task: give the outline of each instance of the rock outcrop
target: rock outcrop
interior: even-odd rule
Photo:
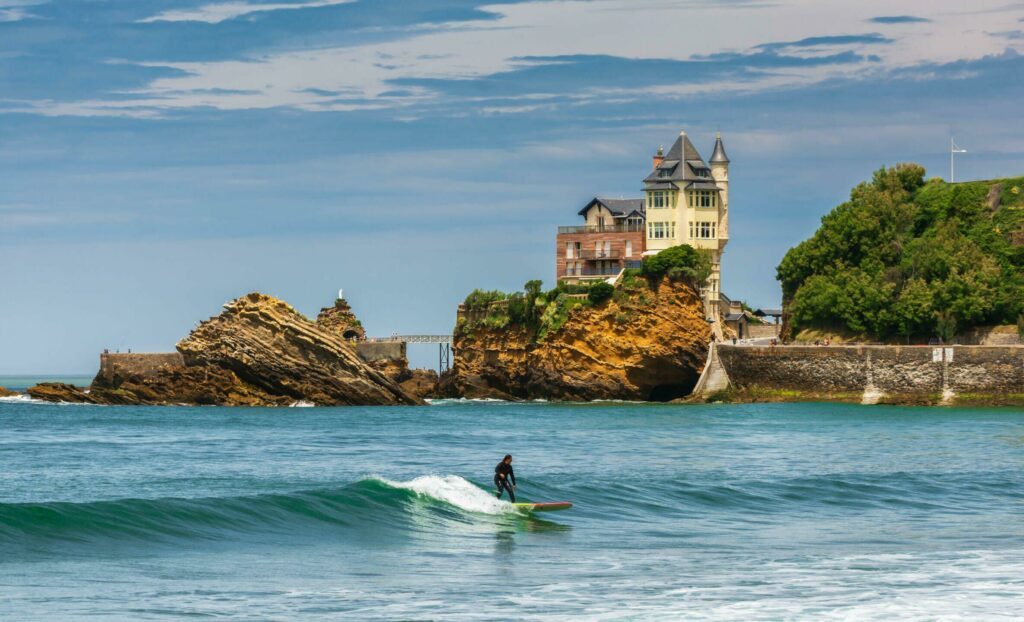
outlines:
[[[4,387],[0,386],[0,397],[8,397],[13,396],[18,394],[14,392],[9,390]]]
[[[366,338],[365,331],[361,323],[352,311],[346,300],[338,297],[332,307],[321,308],[316,320],[316,324],[323,329],[340,336],[347,341],[362,340]]]
[[[437,388],[439,379],[436,371],[425,369],[409,369],[407,358],[384,358],[368,363],[373,367],[397,383],[408,393],[420,398],[432,398],[438,396]]]
[[[319,405],[370,405],[419,404],[423,401],[407,392],[397,383],[361,360],[342,336],[319,327],[282,301],[259,293],[251,293],[227,304],[222,313],[202,323],[187,337],[177,344],[178,354],[103,355],[100,371],[87,390],[65,384],[47,383],[30,388],[28,393],[35,398],[50,401],[108,404],[188,404],[278,406],[307,401]]]
[[[64,383],[41,383],[27,389],[28,396],[36,399],[53,402],[82,403],[99,403],[84,390],[76,386]]]
[[[688,284],[666,279],[656,286],[619,287],[614,298],[596,306],[577,306],[561,327],[539,339],[529,327],[510,325],[497,329],[460,322],[454,337],[455,360],[452,370],[441,379],[442,392],[447,396],[475,398],[584,400],[611,399],[668,401],[690,394],[706,358],[710,331],[699,296]]]
[[[258,293],[251,293],[226,305],[223,313],[204,322],[176,346],[188,367],[207,366],[231,371],[244,382],[269,393],[322,405],[416,404],[421,401],[402,390],[396,383],[362,361],[340,336],[328,332],[308,320],[283,301]]]

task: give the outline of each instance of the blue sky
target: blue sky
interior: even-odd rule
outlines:
[[[959,159],[958,178],[983,178],[1024,174],[1024,3],[1007,0],[948,1],[628,0],[509,2],[461,0],[91,1],[0,1],[0,374],[94,371],[100,349],[166,350],[224,302],[253,289],[280,296],[311,316],[342,287],[371,333],[444,332],[453,325],[455,305],[474,287],[511,289],[534,277],[553,282],[554,227],[575,222],[577,210],[593,195],[637,196],[653,152],[684,128],[707,157],[719,129],[731,158],[731,238],[723,264],[724,291],[755,306],[779,304],[774,268],[786,250],[813,232],[820,218],[878,166],[913,160],[946,177],[950,133],[970,152]]]

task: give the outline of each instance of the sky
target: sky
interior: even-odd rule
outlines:
[[[556,226],[578,223],[577,211],[593,196],[637,197],[657,147],[668,147],[683,128],[707,159],[720,130],[730,158],[730,241],[722,261],[723,291],[756,307],[781,303],[774,270],[786,250],[814,232],[821,218],[880,166],[912,161],[926,166],[930,175],[948,177],[950,136],[969,152],[958,157],[959,180],[1024,175],[1024,3],[1011,0],[601,0],[579,1],[370,0],[0,0],[0,374],[94,373],[102,348],[165,351],[229,300],[255,289],[283,298],[311,317],[342,289],[371,335],[451,331],[457,304],[474,288],[513,290],[534,277],[553,285]],[[419,349],[412,362],[432,363],[434,353]]]

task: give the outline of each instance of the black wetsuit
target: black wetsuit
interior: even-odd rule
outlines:
[[[511,464],[507,464],[501,460],[495,468],[494,482],[497,488],[497,495],[500,499],[504,491],[507,491],[511,502],[515,503],[515,496],[513,488],[516,482],[514,472]]]

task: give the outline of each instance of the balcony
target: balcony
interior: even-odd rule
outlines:
[[[617,276],[621,270],[620,266],[616,265],[614,266],[597,267],[595,266],[587,266],[577,270],[567,272],[560,278],[608,277]]]
[[[619,251],[607,250],[588,250],[585,249],[578,251],[578,258],[584,260],[616,260],[620,258],[621,254]]]
[[[558,227],[558,234],[564,234],[604,233],[644,232],[644,227],[643,223],[623,223],[623,224],[583,226],[562,226]]]

